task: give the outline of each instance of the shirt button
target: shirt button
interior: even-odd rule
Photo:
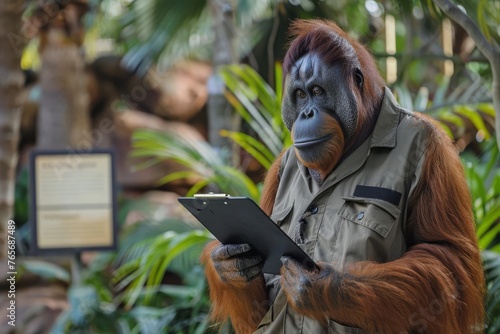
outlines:
[[[364,212],[359,212],[357,216],[358,221],[359,220],[362,220],[364,217]]]
[[[312,214],[316,214],[318,211],[318,207],[315,205],[312,206],[311,205],[309,209]]]

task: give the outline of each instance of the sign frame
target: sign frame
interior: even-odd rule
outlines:
[[[30,254],[39,255],[59,255],[78,254],[84,251],[111,251],[117,249],[118,241],[117,202],[116,165],[116,159],[114,149],[94,149],[82,151],[64,149],[56,150],[35,149],[30,153],[29,166],[29,189],[30,215],[29,222],[31,226],[30,232],[31,240]],[[37,200],[36,158],[46,156],[58,156],[56,155],[66,156],[66,159],[71,159],[71,156],[77,156],[82,157],[92,155],[106,155],[110,157],[110,171],[109,180],[111,184],[108,184],[111,197],[110,202],[110,209],[111,217],[110,221],[111,227],[111,236],[112,240],[109,245],[90,245],[71,247],[39,247],[38,240],[39,224],[37,220],[37,208],[38,210]]]

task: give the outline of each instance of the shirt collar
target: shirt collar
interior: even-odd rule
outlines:
[[[370,139],[370,147],[384,147],[393,148],[396,146],[397,130],[402,109],[397,103],[393,94],[386,86],[385,88],[385,92],[380,112]]]

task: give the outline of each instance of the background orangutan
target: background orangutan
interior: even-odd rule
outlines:
[[[238,333],[264,332],[343,333],[373,332],[384,333],[470,333],[483,331],[484,315],[483,304],[484,280],[480,257],[475,237],[471,201],[460,160],[451,141],[435,122],[426,116],[401,109],[384,83],[369,52],[332,22],[310,20],[294,22],[291,31],[292,41],[283,63],[284,89],[282,116],[292,135],[294,146],[281,154],[266,175],[261,206],[320,266],[320,271],[309,272],[293,259],[284,257],[281,276],[273,277],[262,273],[262,258],[250,252],[251,245],[222,245],[216,241],[207,246],[202,255],[213,304],[213,319],[222,322],[229,319]]]

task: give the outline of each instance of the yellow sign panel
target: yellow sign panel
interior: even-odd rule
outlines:
[[[38,249],[77,248],[105,248],[114,246],[114,195],[113,188],[112,155],[100,153],[72,154],[43,154],[37,153],[34,158],[34,174],[36,217],[36,245]]]

